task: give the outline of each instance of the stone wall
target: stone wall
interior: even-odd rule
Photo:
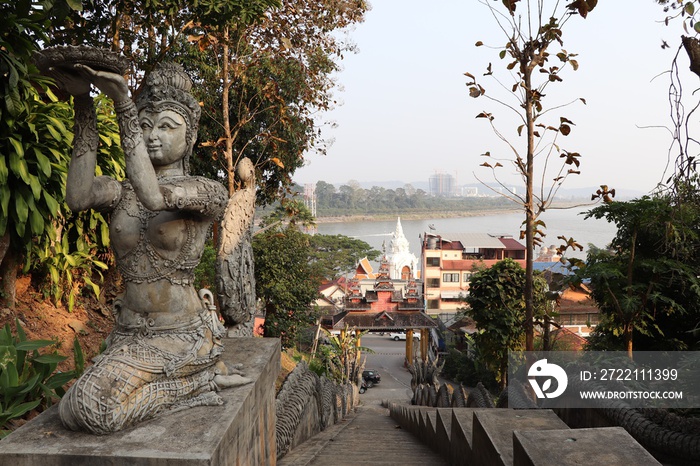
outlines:
[[[343,419],[351,410],[355,409],[359,402],[359,394],[357,386],[350,383],[340,385],[335,383],[323,376],[319,376],[310,370],[307,364],[302,360],[288,376],[278,394],[275,404],[277,422],[276,427],[276,435],[277,457],[281,458],[285,454],[308,439]]]

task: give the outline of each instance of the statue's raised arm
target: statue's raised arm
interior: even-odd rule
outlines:
[[[88,63],[96,69],[104,70],[114,76],[115,81],[125,82],[123,76],[129,64],[124,58],[105,50],[89,47],[64,46],[46,49],[36,54],[33,59],[41,71],[54,79],[60,90],[74,98],[75,115],[74,130],[74,146],[68,172],[66,191],[66,201],[71,210],[79,211],[91,208],[99,210],[112,210],[121,196],[121,184],[109,177],[95,177],[96,160],[99,138],[94,103],[90,93],[91,89],[91,78],[82,71],[83,64]]]

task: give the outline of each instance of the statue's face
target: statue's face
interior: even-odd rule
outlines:
[[[160,166],[169,165],[179,161],[184,157],[188,149],[186,137],[187,129],[186,121],[181,114],[171,110],[164,110],[156,112],[152,112],[145,109],[139,113],[140,125],[142,129],[149,156],[152,162],[156,166]]]

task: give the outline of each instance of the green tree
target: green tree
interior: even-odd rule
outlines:
[[[223,36],[204,29],[196,39],[202,53],[197,60],[202,79],[201,96],[205,108],[203,124],[206,149],[202,153],[204,160],[210,160],[213,152],[214,158],[225,163],[220,168],[227,172],[231,188],[233,168],[239,159],[246,156],[255,164],[259,182],[258,199],[262,205],[279,198],[280,193],[291,186],[291,174],[304,163],[302,154],[310,149],[325,153],[325,143],[321,136],[320,115],[334,105],[331,91],[335,85],[332,74],[338,70],[341,57],[354,47],[337,32],[363,20],[367,2],[350,0],[285,0],[278,3],[279,7],[259,21],[233,29]]]
[[[517,136],[525,138],[524,150],[520,150],[495,126],[493,114],[484,110],[476,116],[488,121],[496,135],[513,155],[512,160],[489,152],[482,154],[490,160],[481,164],[490,169],[496,181],[508,192],[506,184],[499,179],[497,170],[504,166],[500,161],[506,160],[515,167],[525,186],[525,194],[505,194],[507,198],[522,206],[525,214],[524,229],[521,234],[526,243],[526,263],[525,304],[526,308],[525,331],[526,347],[528,351],[534,350],[534,277],[533,266],[535,245],[541,243],[545,225],[538,216],[550,207],[555,195],[568,176],[579,173],[580,153],[562,149],[559,139],[571,133],[573,122],[564,117],[552,118],[549,112],[560,105],[550,108],[544,108],[543,100],[550,85],[562,81],[562,72],[567,68],[578,69],[576,55],[563,49],[563,28],[573,15],[584,17],[597,5],[597,0],[576,0],[572,2],[523,2],[522,9],[518,11],[520,0],[503,0],[504,12],[500,11],[492,2],[482,1],[491,11],[500,31],[504,32],[507,40],[505,46],[500,47],[499,59],[507,59],[506,70],[513,79],[512,86],[498,80],[489,63],[485,76],[493,77],[498,85],[510,92],[509,98],[515,98],[515,104],[490,95],[472,74],[466,73],[470,96],[475,98],[484,97],[513,112],[518,121]],[[548,171],[554,164],[550,162],[556,155],[563,161],[554,171]],[[543,180],[537,194],[535,183],[537,179]],[[541,160],[536,167],[536,157]]]
[[[700,203],[686,202],[676,206],[671,195],[647,196],[628,202],[618,202],[602,205],[588,212],[587,217],[604,218],[617,225],[618,230],[608,249],[591,248],[586,263],[580,267],[577,274],[579,280],[588,279],[592,290],[591,294],[601,311],[602,318],[592,337],[592,349],[624,349],[632,358],[634,349],[653,350],[686,350],[697,346],[697,339],[687,330],[700,325],[700,219]]]
[[[194,3],[183,0],[91,0],[81,12],[76,12],[51,30],[52,44],[81,43],[109,48],[130,58],[135,68],[131,75],[131,90],[138,92],[141,76],[162,60],[180,61],[193,76],[195,84],[194,92],[204,105],[200,127],[200,146],[196,148],[193,160],[193,171],[216,178],[223,172],[231,192],[237,187],[233,169],[244,156],[255,164],[259,204],[275,201],[291,184],[291,174],[303,164],[302,153],[312,148],[322,152],[324,147],[320,134],[319,116],[333,105],[331,91],[335,84],[332,74],[339,68],[338,61],[353,47],[338,31],[362,20],[367,7],[366,2],[350,0],[239,0],[235,1],[203,0]]]
[[[354,271],[358,263],[362,258],[366,257],[371,261],[375,260],[381,255],[380,251],[374,249],[364,241],[342,235],[325,235],[317,234],[310,237],[310,261],[319,275],[327,279],[334,279],[346,274]]]
[[[313,302],[319,295],[320,278],[315,274],[308,260],[310,253],[309,238],[293,226],[271,228],[253,237],[253,249],[255,264],[256,294],[261,301],[265,314],[264,333],[266,337],[280,337],[285,348],[292,345],[299,331],[312,325],[317,320],[317,313],[313,306]]]
[[[466,314],[474,320],[478,331],[474,336],[475,344],[485,364],[496,376],[501,388],[505,388],[507,380],[508,351],[524,350],[525,325],[526,321],[525,290],[526,280],[525,271],[518,263],[511,259],[506,259],[489,268],[478,269],[471,277],[469,293],[465,299],[469,307],[465,310]],[[544,309],[546,284],[538,284],[537,289],[541,291],[536,296],[536,308],[542,313]],[[536,282],[545,280],[540,277],[536,277]]]

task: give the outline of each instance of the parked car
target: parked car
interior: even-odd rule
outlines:
[[[404,340],[406,340],[406,333],[404,332],[393,332],[389,334],[389,338],[395,341]],[[412,336],[416,339],[420,340],[420,332],[414,331]]]
[[[367,388],[371,388],[375,384],[379,384],[381,380],[381,377],[378,371],[374,370],[364,370],[362,376],[363,380],[366,382]]]

